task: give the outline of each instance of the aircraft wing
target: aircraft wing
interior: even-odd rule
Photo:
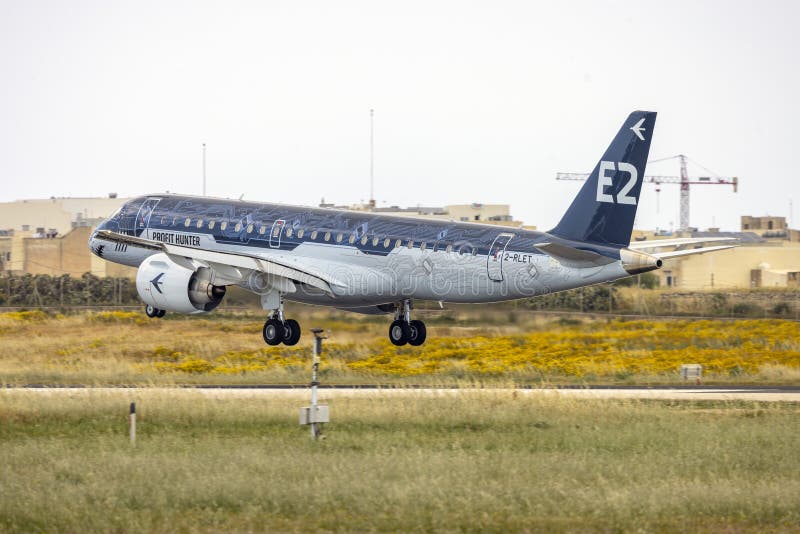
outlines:
[[[734,248],[738,245],[720,245],[716,246],[678,250],[666,252],[651,253],[652,256],[661,259],[668,259],[696,254],[700,254],[708,252],[712,252],[727,249]]]
[[[194,260],[211,268],[219,278],[228,284],[243,282],[248,271],[257,271],[288,281],[295,281],[319,288],[328,293],[332,293],[331,285],[344,286],[341,282],[318,270],[295,261],[287,261],[282,258],[265,257],[258,255],[213,251],[169,244],[139,237],[131,236],[105,230],[101,230],[96,233],[97,237],[114,242],[125,243],[165,253],[175,263],[191,269],[197,268],[190,260]]]
[[[659,248],[674,247],[703,243],[730,241],[735,241],[737,238],[729,237],[700,237],[696,238],[680,238],[659,240],[661,239],[654,240],[631,242],[628,247],[630,250],[643,250]]]

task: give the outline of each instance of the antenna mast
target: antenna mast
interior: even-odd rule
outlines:
[[[370,109],[370,188],[369,205],[371,209],[375,209],[376,203],[374,197],[374,109]]]
[[[202,188],[202,195],[206,197],[206,144],[202,142],[202,175],[203,179]]]

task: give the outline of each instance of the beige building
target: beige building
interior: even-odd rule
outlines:
[[[797,287],[800,276],[800,244],[790,242],[776,243],[749,244],[721,251],[666,260],[663,268],[656,272],[660,279],[661,287],[670,287],[685,290],[772,287]]]
[[[100,277],[135,277],[136,269],[103,260],[92,254],[88,247],[88,240],[93,228],[82,226],[69,231],[65,235],[52,238],[31,237],[30,232],[17,232],[12,236],[0,236],[0,252],[7,251],[6,259],[2,264],[3,271],[12,274],[45,274],[53,276],[69,275],[75,277],[79,277],[88,272]]]
[[[506,204],[484,204],[480,203],[447,205],[443,207],[424,207],[420,206],[404,208],[398,206],[376,207],[371,204],[359,204],[347,206],[328,203],[323,200],[318,206],[327,208],[346,209],[356,211],[369,211],[385,215],[412,217],[419,217],[461,222],[479,222],[485,224],[493,224],[514,227],[523,227],[522,221],[516,221],[510,213],[510,206]],[[535,227],[524,226],[528,229],[535,229]]]
[[[719,232],[717,228],[707,232],[695,232],[684,237],[702,237],[725,236],[738,238],[740,247],[711,253],[666,260],[663,268],[657,272],[662,287],[669,287],[686,290],[775,287],[800,287],[800,231],[788,228],[785,217],[762,217],[742,216],[741,221],[741,232]],[[633,239],[649,239],[668,238],[677,236],[652,236],[640,231]]]
[[[4,272],[18,274],[39,274],[80,276],[87,272],[100,276],[133,276],[136,270],[104,261],[91,254],[88,248],[88,239],[92,228],[129,200],[112,194],[105,198],[64,198],[34,199],[0,203],[0,268]]]
[[[0,203],[0,230],[19,232],[29,232],[32,237],[44,237],[67,234],[71,229],[80,227],[95,226],[130,199],[119,198],[113,193],[105,198],[57,198],[20,200],[12,202]]]
[[[752,232],[766,239],[773,240],[787,240],[793,242],[800,241],[800,230],[795,230],[789,228],[785,217],[766,216],[762,217],[741,216],[741,225],[742,231]]]

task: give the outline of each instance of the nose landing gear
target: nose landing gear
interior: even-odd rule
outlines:
[[[150,318],[161,318],[165,316],[167,310],[162,310],[154,307],[154,306],[147,304],[145,307],[145,314]]]
[[[395,315],[395,319],[391,324],[389,330],[389,338],[392,344],[399,346],[407,344],[414,346],[422,345],[426,339],[426,327],[423,321],[410,319],[411,302],[407,299],[398,308]]]

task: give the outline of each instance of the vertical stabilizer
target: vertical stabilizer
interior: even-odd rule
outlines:
[[[634,111],[626,120],[559,223],[549,233],[571,240],[624,247],[629,245],[647,161],[656,118],[656,112]]]

